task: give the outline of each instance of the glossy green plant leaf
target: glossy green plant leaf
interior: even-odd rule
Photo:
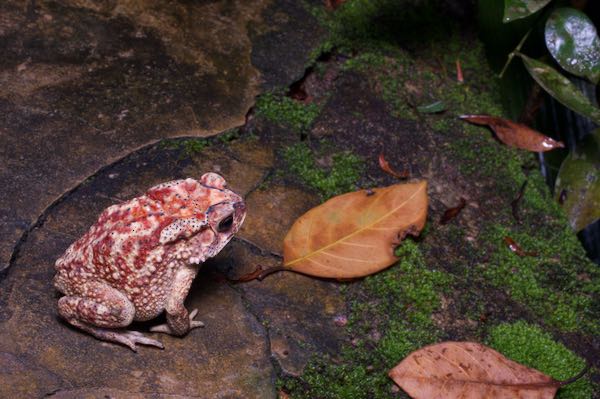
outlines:
[[[565,106],[578,113],[589,118],[600,125],[600,109],[593,105],[587,97],[574,85],[565,77],[553,68],[544,63],[526,56],[518,52],[518,54],[523,60],[528,71],[538,84],[553,97]]]
[[[505,23],[510,22],[517,19],[524,18],[536,12],[541,9],[548,4],[552,0],[504,0],[504,13],[503,22]]]
[[[430,104],[417,107],[418,112],[423,113],[437,113],[445,111],[447,108],[443,101],[437,101]]]
[[[563,69],[578,76],[585,77],[596,85],[600,79],[600,40],[595,27],[591,20],[582,12],[572,8],[557,8],[546,21],[545,34],[545,40],[548,50]]]
[[[558,174],[555,187],[555,195],[557,199],[561,203],[568,215],[569,221],[576,233],[600,218],[600,129],[597,129],[584,139],[577,151],[571,152],[563,161]]]

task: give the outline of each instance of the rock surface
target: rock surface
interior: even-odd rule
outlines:
[[[269,298],[282,297],[281,292],[261,286],[240,288],[225,283],[220,270],[229,265],[239,274],[243,266],[252,269],[256,262],[276,264],[272,255],[252,255],[258,251],[250,244],[235,242],[204,270],[189,294],[187,306],[200,308],[199,317],[207,325],[180,339],[160,335],[166,351],[143,348],[136,354],[118,346],[103,343],[60,322],[56,312],[57,295],[51,284],[55,259],[92,224],[103,209],[113,203],[138,195],[154,184],[179,177],[198,176],[208,170],[221,172],[237,192],[252,193],[273,167],[273,150],[254,141],[236,142],[213,151],[185,153],[152,144],[162,139],[184,136],[207,137],[243,124],[261,89],[290,84],[303,75],[306,61],[323,31],[305,8],[293,1],[127,2],[99,2],[74,0],[29,2],[13,0],[0,4],[0,160],[0,183],[4,187],[0,199],[0,312],[0,397],[156,397],[275,398],[275,373],[269,336],[263,324],[270,320],[284,332],[291,328],[285,314],[269,305]],[[282,206],[290,205],[293,214],[281,214],[278,219],[291,221],[318,200],[307,194],[298,198],[281,193]],[[302,291],[328,285],[308,279],[296,285],[297,276],[275,279]],[[264,302],[256,312],[249,312],[247,296],[259,297]],[[270,236],[270,247],[284,234],[281,228]],[[290,307],[285,295],[277,301],[276,307]],[[248,218],[249,227],[259,230],[261,222]],[[133,326],[145,332],[153,323]],[[293,56],[280,57],[293,46]],[[262,233],[245,231],[249,238]]]
[[[226,284],[226,278],[233,279],[253,270],[259,265],[276,266],[280,260],[269,252],[276,252],[291,221],[319,201],[314,195],[281,187],[267,190],[257,189],[274,165],[273,151],[255,139],[235,141],[229,145],[215,144],[185,159],[181,159],[181,151],[156,146],[133,155],[98,174],[48,211],[41,226],[34,228],[20,248],[19,255],[0,285],[0,354],[2,369],[0,376],[0,397],[40,397],[46,394],[60,398],[83,397],[147,397],[267,398],[274,397],[275,370],[273,360],[292,374],[300,372],[313,350],[332,350],[335,346],[336,328],[332,320],[343,304],[334,284],[291,274],[276,275],[265,281],[246,284]],[[69,326],[58,318],[56,308],[58,296],[51,283],[54,273],[53,264],[71,242],[84,233],[104,208],[113,203],[138,195],[157,182],[185,176],[197,176],[207,170],[216,170],[223,174],[234,191],[246,193],[250,210],[244,230],[218,257],[206,263],[191,289],[186,306],[200,309],[198,318],[207,324],[181,339],[155,334],[165,345],[165,351],[141,346],[136,354],[123,347],[101,342]],[[132,326],[138,330],[145,331],[159,320]]]
[[[97,171],[133,151],[164,138],[183,136],[209,136],[243,124],[261,86],[289,84],[302,75],[309,52],[318,40],[320,28],[310,14],[295,2],[278,2],[274,4],[264,0],[195,2],[147,1],[102,2],[75,0],[26,2],[10,0],[0,3],[0,93],[0,183],[4,190],[0,198],[0,272],[6,268],[20,239],[49,205]],[[293,47],[293,57],[280,57],[281,53]]]

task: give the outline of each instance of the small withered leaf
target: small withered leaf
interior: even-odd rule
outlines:
[[[530,256],[535,257],[539,255],[539,253],[534,251],[527,251],[523,250],[520,246],[515,240],[508,236],[507,235],[504,239],[504,240],[510,250],[518,255],[523,257],[526,256]]]
[[[407,170],[403,170],[402,172],[398,172],[393,169],[392,168],[389,164],[389,163],[385,158],[383,153],[381,153],[378,158],[379,165],[382,170],[387,173],[395,177],[400,179],[404,179],[409,177],[409,171]]]
[[[564,144],[560,141],[557,141],[534,130],[523,124],[518,123],[505,119],[488,115],[462,115],[460,118],[474,124],[481,125],[487,125],[494,131],[498,139],[507,145],[535,152],[543,152],[558,148],[563,148]]]
[[[462,70],[461,63],[459,59],[457,59],[456,62],[456,69],[457,81],[460,83],[464,83],[463,71]]]
[[[440,220],[440,224],[443,224],[442,225],[447,223],[456,217],[466,205],[466,199],[461,197],[458,205],[454,207],[446,209],[441,219]]]

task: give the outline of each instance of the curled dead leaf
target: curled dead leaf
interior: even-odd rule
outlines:
[[[508,145],[526,150],[538,152],[543,152],[558,148],[563,148],[564,144],[560,141],[557,141],[538,132],[525,125],[501,118],[487,115],[462,115],[460,118],[474,124],[481,125],[487,125],[494,131],[499,140]]]
[[[337,196],[312,209],[297,219],[284,240],[284,269],[315,276],[340,279],[362,277],[379,271],[393,264],[397,259],[394,254],[394,245],[407,234],[417,235],[425,225],[428,204],[427,185],[425,181],[414,183],[400,184],[374,189],[375,195],[366,195],[364,190]]]
[[[457,81],[460,83],[464,83],[464,79],[462,70],[461,63],[459,59],[457,59],[456,62],[456,69]]]
[[[454,207],[446,209],[440,221],[442,225],[447,223],[456,217],[466,205],[466,199],[461,197],[458,205]]]
[[[409,177],[409,173],[408,170],[403,170],[405,171],[399,172],[395,171],[389,164],[389,163],[385,158],[383,153],[381,153],[378,158],[379,165],[382,170],[387,173],[397,178],[402,179]]]
[[[515,253],[519,256],[523,257],[526,256],[530,256],[535,257],[539,255],[540,254],[534,251],[526,251],[521,248],[519,244],[510,237],[506,236],[504,240],[510,250]]]
[[[465,342],[445,342],[422,348],[408,355],[405,359],[389,372],[389,376],[405,391],[413,398],[418,399],[442,398],[446,399],[461,398],[505,398],[552,399],[558,388],[569,382],[560,382],[538,371],[524,366],[508,359],[498,352],[479,343]]]

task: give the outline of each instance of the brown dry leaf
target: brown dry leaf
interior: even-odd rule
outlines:
[[[457,59],[456,62],[456,69],[457,81],[460,83],[464,83],[464,79],[462,70],[461,63],[459,59]]]
[[[407,170],[401,171],[403,172],[398,172],[393,169],[392,168],[389,163],[385,158],[383,153],[381,153],[378,158],[379,165],[382,170],[387,173],[397,178],[402,179],[409,177],[409,171]]]
[[[519,244],[510,237],[505,235],[504,240],[510,250],[515,253],[519,256],[523,257],[526,256],[530,256],[535,257],[539,256],[539,253],[535,251],[527,251],[523,250]]]
[[[508,145],[526,150],[538,152],[543,152],[558,148],[563,148],[564,144],[540,133],[523,124],[518,123],[502,118],[485,115],[462,115],[460,118],[474,124],[481,125],[487,125],[494,131],[499,140]]]
[[[462,197],[461,197],[458,205],[454,207],[446,209],[441,219],[440,220],[440,224],[446,224],[457,216],[462,210],[466,205],[466,199]]]
[[[484,398],[507,399],[511,398],[546,399],[553,398],[558,388],[564,384],[536,370],[528,368],[508,359],[498,352],[479,343],[465,342],[446,342],[422,348],[410,354],[399,364],[389,372],[389,376],[414,399],[451,398]]]
[[[371,196],[364,190],[337,196],[312,209],[297,219],[284,240],[284,269],[315,276],[331,278],[354,278],[369,275],[390,266],[397,260],[393,252],[395,244],[407,234],[417,235],[422,229],[426,221],[428,202],[426,180],[414,183],[400,184],[374,189]]]

